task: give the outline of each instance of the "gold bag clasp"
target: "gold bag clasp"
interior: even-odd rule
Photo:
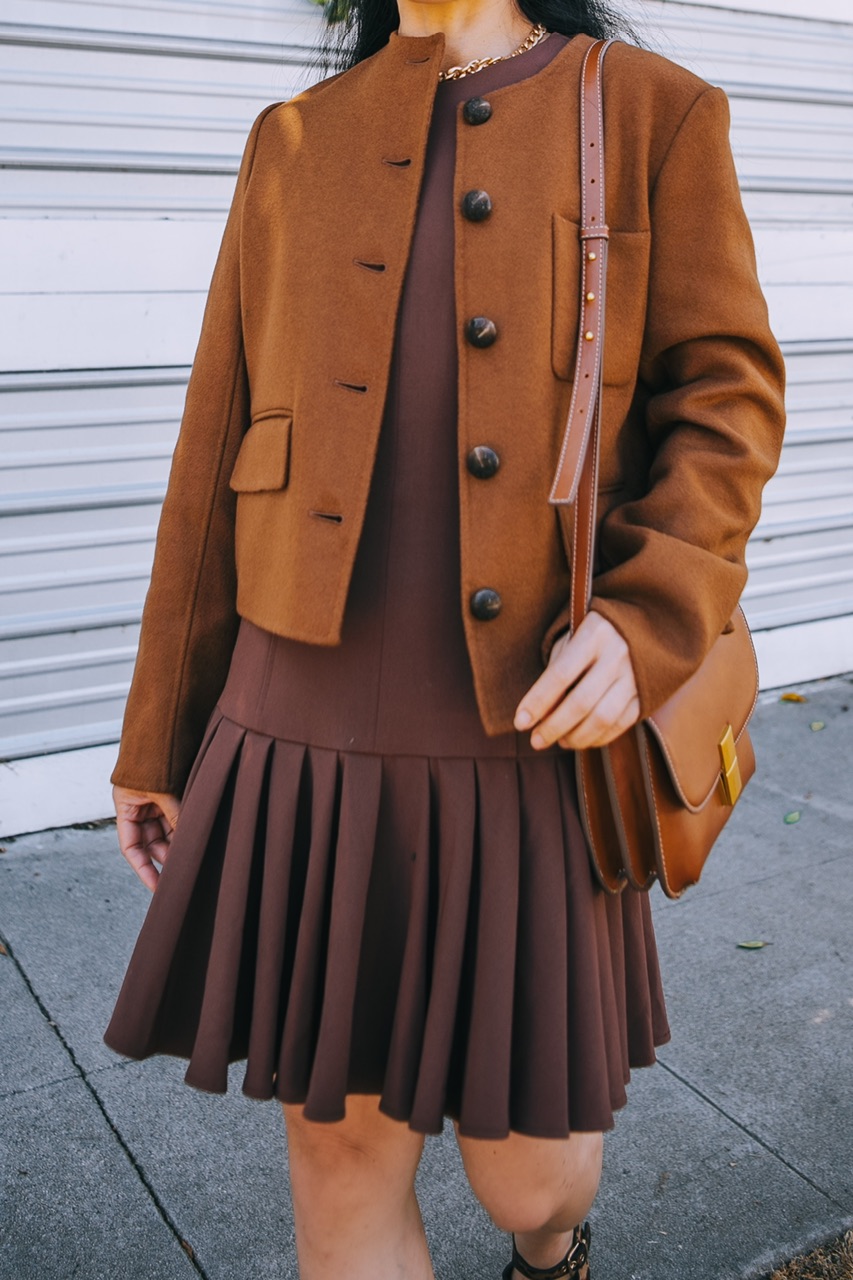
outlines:
[[[742,792],[742,784],[732,725],[728,724],[726,730],[718,744],[721,763],[721,771],[720,780],[723,803],[733,807]]]

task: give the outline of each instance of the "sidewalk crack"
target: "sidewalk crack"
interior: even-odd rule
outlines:
[[[0,1091],[0,1101],[5,1101],[68,1081],[77,1078],[77,1072],[72,1070],[67,1074],[54,1077],[40,1081],[38,1083]]]
[[[163,1202],[160,1198],[140,1163],[109,1114],[99,1095],[55,1020],[34,987],[28,975],[7,938],[0,935],[8,959],[13,965],[45,1020],[59,1041],[73,1068],[73,1074],[62,1078],[66,1080],[76,1077],[81,1081],[151,1200],[157,1212],[185,1254],[198,1276],[205,1280],[209,1278]]]
[[[846,1206],[837,1200],[834,1196],[776,1150],[755,1131],[731,1114],[716,1101],[658,1056],[657,1061],[671,1076],[682,1084],[757,1144],[797,1177],[804,1182],[842,1212],[846,1212]]]

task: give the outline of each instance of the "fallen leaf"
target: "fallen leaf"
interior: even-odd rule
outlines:
[[[195,1257],[193,1248],[186,1239],[181,1239],[180,1242],[181,1246],[192,1260]]]
[[[793,691],[784,692],[780,697],[780,701],[803,703],[808,700],[805,696]]]
[[[0,955],[8,955],[7,950],[4,944],[0,942]]]
[[[741,949],[754,950],[761,949],[768,945],[772,945],[768,942],[763,940],[756,940],[737,943],[737,947]]]
[[[821,730],[825,728],[825,722],[817,720],[810,723],[810,729],[813,731],[817,731]]]
[[[785,814],[783,820],[785,824],[793,824],[798,822],[801,816],[801,812],[797,810]]]

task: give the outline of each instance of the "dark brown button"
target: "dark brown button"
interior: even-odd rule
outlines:
[[[479,620],[486,621],[494,619],[501,612],[502,602],[499,593],[491,588],[481,588],[471,594],[470,601],[470,608],[473,615]]]
[[[463,116],[466,122],[472,125],[478,125],[487,121],[492,113],[491,104],[485,99],[481,97],[473,97],[465,102],[463,109]]]
[[[478,479],[489,479],[498,471],[500,464],[500,458],[496,451],[489,446],[481,445],[473,448],[467,455],[466,464],[469,472]]]
[[[465,331],[467,339],[472,345],[482,348],[488,347],[494,343],[498,335],[497,327],[493,321],[487,317],[481,316],[475,316],[466,322]]]
[[[469,220],[476,222],[486,219],[492,213],[492,202],[487,192],[480,189],[474,189],[467,192],[462,198],[461,207],[463,215]]]

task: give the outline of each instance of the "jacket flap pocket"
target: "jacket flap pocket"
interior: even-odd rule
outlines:
[[[281,414],[264,417],[250,426],[241,443],[229,482],[231,489],[240,492],[253,492],[282,489],[287,486],[288,480],[292,416]]]
[[[555,212],[552,216],[552,281],[551,352],[553,373],[558,377],[565,380],[573,378],[579,327],[581,275],[580,225]]]
[[[687,808],[696,813],[711,799],[720,777],[722,766],[720,743],[730,725],[735,748],[754,710],[758,691],[758,671],[752,640],[740,606],[732,617],[733,629],[722,632],[713,645],[699,671],[689,678],[663,706],[646,719],[646,724],[658,742],[676,793]]]
[[[623,231],[611,229],[609,238],[604,330],[603,382],[610,385],[620,385],[631,382],[636,377],[645,322],[650,252],[650,234],[646,231]],[[556,376],[570,381],[574,376],[580,322],[582,259],[579,224],[562,214],[554,213],[552,217],[552,369]]]
[[[604,357],[603,378],[605,383],[616,386],[633,383],[637,376],[645,326],[649,277],[651,238],[649,231],[612,231],[609,239],[604,331]]]

